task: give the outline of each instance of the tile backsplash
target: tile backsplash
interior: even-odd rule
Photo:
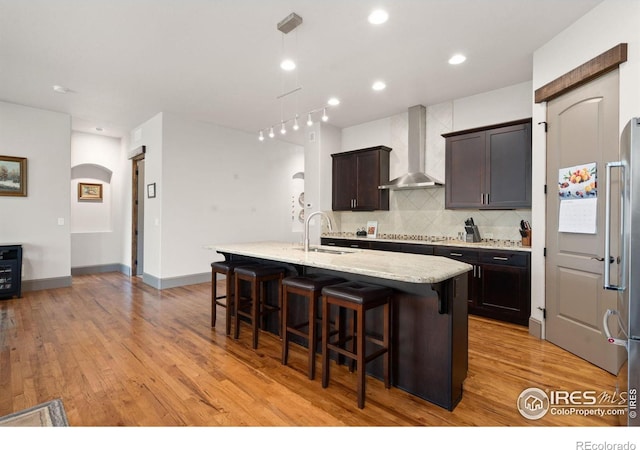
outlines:
[[[464,232],[464,220],[472,216],[480,232],[481,238],[485,239],[508,240],[519,241],[521,237],[519,231],[519,225],[521,220],[529,221],[534,229],[535,224],[531,223],[531,210],[526,209],[489,211],[471,210],[444,210],[445,196],[444,187],[431,189],[397,190],[390,192],[390,211],[356,212],[331,212],[336,226],[333,231],[354,232],[358,229],[365,227],[368,221],[373,220],[378,221],[378,233],[414,234],[455,238],[459,232]]]

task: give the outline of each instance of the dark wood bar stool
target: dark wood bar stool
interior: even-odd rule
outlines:
[[[342,283],[346,280],[334,276],[318,274],[310,274],[303,276],[294,276],[285,278],[282,282],[283,290],[282,313],[282,336],[283,340],[282,353],[282,364],[287,366],[290,335],[295,335],[306,339],[308,344],[308,376],[312,381],[315,377],[315,356],[318,339],[318,301],[321,296],[323,287]],[[301,323],[291,323],[289,317],[289,309],[290,301],[294,299],[293,294],[307,299],[307,320]]]
[[[250,264],[245,261],[221,261],[211,263],[212,275],[211,300],[212,313],[211,316],[211,327],[215,327],[217,316],[217,305],[226,308],[226,334],[230,336],[231,330],[231,318],[234,314],[234,274],[235,268]],[[217,295],[217,273],[226,276],[226,284],[225,295]],[[222,298],[226,301],[221,302]]]
[[[240,317],[245,317],[249,319],[252,327],[253,339],[253,348],[257,349],[258,345],[259,327],[264,328],[264,319],[266,315],[276,313],[280,316],[282,301],[282,281],[286,272],[286,268],[279,266],[262,264],[239,267],[235,268],[235,291],[236,295],[235,308],[235,323],[234,338],[239,339]],[[278,293],[277,296],[277,306],[266,304],[266,284],[271,281],[276,281]],[[240,288],[243,281],[250,283],[250,297],[242,297]],[[249,312],[244,311],[240,308],[248,304],[250,307]],[[278,332],[281,333],[281,321],[279,316],[278,327]]]
[[[322,322],[323,326],[322,337],[322,385],[324,389],[329,385],[330,371],[329,351],[333,351],[348,358],[356,363],[357,377],[357,389],[358,405],[360,409],[364,408],[365,398],[365,388],[366,364],[379,356],[383,356],[383,372],[384,384],[386,388],[390,388],[390,371],[391,299],[393,292],[391,288],[365,283],[353,281],[325,287],[322,290],[323,301]],[[350,327],[350,334],[346,335],[342,332],[338,333],[335,341],[330,328],[330,315],[332,306],[349,310],[353,312]],[[382,339],[373,334],[367,335],[365,325],[366,312],[382,305],[383,309]],[[366,342],[370,342],[378,346],[377,350],[366,356]],[[347,342],[351,342],[351,350],[346,348]]]

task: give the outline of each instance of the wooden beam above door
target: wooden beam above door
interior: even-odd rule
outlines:
[[[551,100],[610,71],[616,69],[622,63],[627,61],[627,43],[621,43],[616,46],[590,60],[541,87],[535,91],[535,103],[539,103]]]

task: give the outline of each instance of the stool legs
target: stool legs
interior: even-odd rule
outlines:
[[[234,282],[234,278],[233,274],[227,275],[225,282],[226,295],[218,297],[217,292],[217,272],[212,271],[211,302],[211,306],[212,310],[211,315],[211,327],[215,328],[217,317],[217,305],[225,306],[217,301],[220,299],[226,297],[226,310],[225,329],[226,335],[231,335],[231,317],[234,313],[234,291],[233,286]]]
[[[316,310],[320,293],[309,293],[309,295],[305,295],[299,292],[291,292],[285,288],[283,290],[282,315],[282,322],[281,335],[283,340],[282,353],[282,364],[287,366],[288,362],[289,338],[290,333],[288,329],[289,327],[288,319],[290,299],[291,293],[303,296],[308,299],[308,335],[306,336],[308,341],[308,378],[312,381],[315,377],[315,355],[318,338]]]
[[[320,294],[313,294],[309,301],[309,310],[308,314],[309,328],[309,334],[310,336],[308,346],[308,365],[309,371],[308,376],[312,381],[315,377],[315,364],[316,360],[315,357],[317,342],[317,326],[316,321],[317,301]]]
[[[354,364],[357,372],[357,400],[358,408],[364,409],[366,389],[366,364],[379,356],[383,356],[383,376],[385,388],[390,388],[390,335],[391,323],[389,299],[367,306],[325,296],[323,299],[322,314],[323,312],[322,331],[322,388],[328,387],[330,376],[330,350],[334,350],[338,355],[346,356],[349,360],[349,370],[353,371]],[[340,315],[345,308],[352,311],[348,337],[338,331],[338,341],[330,341],[331,331],[329,317],[332,305],[338,309]],[[382,340],[366,334],[366,312],[372,308],[383,306],[383,327]],[[381,347],[376,351],[366,355],[366,344],[367,340]],[[335,323],[341,323],[339,316]]]
[[[328,387],[330,373],[330,363],[328,343],[329,343],[330,323],[329,317],[330,307],[329,303],[325,297],[322,303],[322,374],[322,387],[324,388]]]
[[[365,319],[366,315],[362,309],[358,308],[354,314],[354,320],[356,323],[356,360],[357,382],[357,396],[358,408],[364,408],[366,383],[365,356]]]
[[[217,313],[217,276],[215,271],[212,271],[212,275],[211,298],[211,306],[212,310],[211,313],[211,327],[214,328],[216,323]]]
[[[274,281],[278,283],[278,292],[277,296],[278,306],[276,307],[268,306],[273,310],[280,312],[282,307],[282,290],[281,281],[283,277],[283,272],[273,277],[258,279],[254,277],[250,278],[245,278],[235,273],[235,296],[234,307],[235,315],[234,322],[235,326],[234,335],[234,339],[239,339],[240,317],[242,315],[251,319],[252,337],[252,347],[257,350],[259,339],[259,331],[260,327],[264,328],[265,324],[265,315],[267,311],[266,300],[266,283],[270,281]],[[241,294],[240,285],[241,281],[246,281],[250,283],[250,300],[251,302],[249,315],[240,312]],[[278,332],[281,336],[282,321],[278,321]]]

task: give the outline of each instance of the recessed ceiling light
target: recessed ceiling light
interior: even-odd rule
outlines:
[[[331,106],[336,106],[340,104],[340,100],[334,97],[333,97],[328,100],[328,104]]]
[[[382,24],[386,22],[388,19],[388,13],[381,9],[380,9],[372,11],[368,17],[369,24],[370,23],[376,25]]]
[[[52,88],[55,92],[63,94],[66,94],[72,92],[70,89],[60,85],[53,85]]]
[[[464,55],[460,54],[456,54],[449,59],[449,64],[456,65],[461,63],[465,61],[466,59],[466,57]]]
[[[286,59],[281,62],[280,66],[283,70],[287,71],[291,71],[295,69],[296,67],[296,65],[294,61],[290,59]]]
[[[97,127],[94,129],[98,132],[102,132],[105,130],[101,127]]]
[[[378,91],[384,90],[386,88],[386,84],[382,81],[377,81],[373,83],[372,88],[373,90]]]

